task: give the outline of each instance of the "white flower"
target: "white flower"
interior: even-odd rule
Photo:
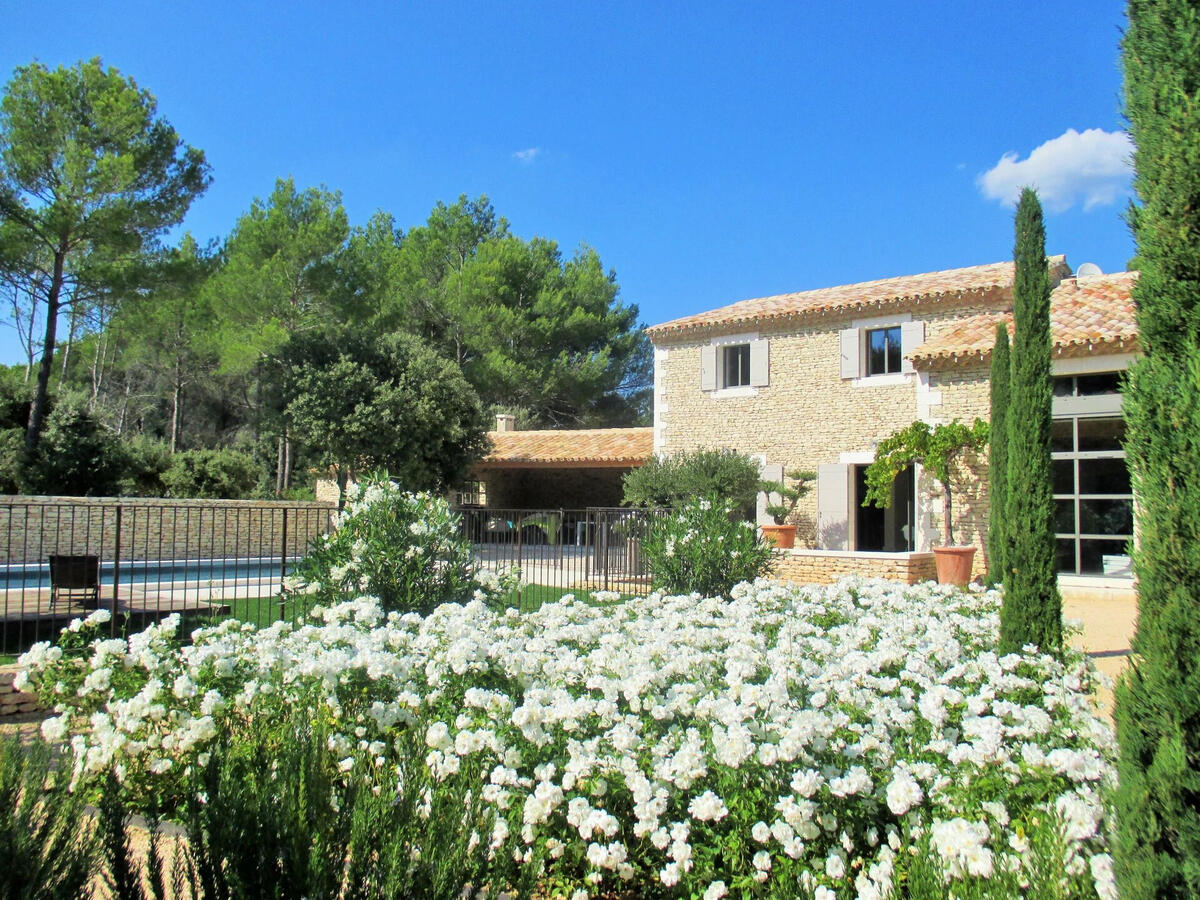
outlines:
[[[907,769],[899,769],[887,787],[886,796],[887,805],[893,814],[901,816],[922,802],[924,795],[920,786]]]
[[[728,890],[724,881],[718,880],[711,883],[706,889],[703,895],[703,900],[719,900],[727,895]]]
[[[65,736],[67,732],[67,722],[65,716],[49,717],[43,721],[41,725],[41,734],[46,741],[52,743],[56,743],[62,740]]]
[[[688,808],[690,815],[698,821],[717,821],[727,815],[729,811],[724,802],[720,797],[711,791],[705,791],[704,793],[692,799]]]

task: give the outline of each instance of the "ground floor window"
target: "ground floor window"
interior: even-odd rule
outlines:
[[[1130,576],[1128,549],[1133,533],[1133,500],[1130,477],[1122,444],[1124,437],[1124,423],[1121,417],[1057,417],[1053,423],[1052,449],[1058,568],[1064,574]]]
[[[898,474],[892,485],[891,503],[888,507],[881,509],[873,505],[864,506],[863,501],[867,495],[866,474],[867,465],[855,466],[854,477],[854,496],[856,513],[854,549],[859,551],[892,552],[912,551],[914,547],[915,529],[915,480],[912,466]]]

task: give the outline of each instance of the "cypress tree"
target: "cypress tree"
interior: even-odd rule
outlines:
[[[1007,325],[998,322],[990,370],[990,418],[989,467],[989,523],[987,539],[988,584],[993,587],[1003,582],[1005,569],[1004,561],[1006,536],[1005,519],[1007,496],[1007,417],[1010,400],[1011,370],[1011,358]]]
[[[1051,459],[1052,386],[1049,314],[1051,282],[1045,254],[1045,234],[1041,207],[1034,190],[1023,189],[1016,214],[1014,301],[1014,327],[1010,408],[1014,414],[1007,417],[1007,495],[1005,503],[1007,545],[1003,554],[1005,595],[1001,611],[999,650],[1003,653],[1019,651],[1024,644],[1036,644],[1042,652],[1060,653],[1062,642],[1061,598],[1057,586]]]
[[[1141,273],[1134,289],[1142,357],[1133,368],[1125,389],[1126,446],[1137,502],[1137,542],[1132,551],[1138,594],[1138,616],[1130,665],[1117,687],[1115,716],[1120,750],[1115,859],[1122,898],[1200,897],[1200,336],[1200,10],[1195,0],[1132,0],[1128,7],[1129,26],[1122,42],[1126,111],[1135,145],[1135,186],[1140,202],[1130,213]]]

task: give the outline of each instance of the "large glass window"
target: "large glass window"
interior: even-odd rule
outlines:
[[[1052,441],[1053,487],[1059,572],[1073,574],[1119,576],[1128,577],[1130,573],[1128,549],[1133,533],[1133,497],[1125,453],[1123,449],[1124,423],[1120,417],[1073,417],[1056,419],[1053,424]],[[1080,376],[1069,379],[1056,379],[1056,388],[1063,382],[1070,381],[1072,390],[1077,392],[1084,377],[1094,379],[1096,387],[1116,386],[1107,373],[1099,376]]]
[[[866,375],[870,376],[897,373],[901,371],[902,350],[901,343],[901,327],[895,326],[886,328],[868,330],[866,333],[867,353]]]

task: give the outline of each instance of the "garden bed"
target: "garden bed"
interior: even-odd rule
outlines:
[[[75,775],[86,786],[117,770],[134,804],[156,793],[183,807],[199,776],[242,738],[251,749],[296,711],[320,728],[322,747],[342,784],[364,780],[402,804],[418,796],[417,818],[466,803],[472,840],[454,852],[481,854],[475,873],[507,887],[535,876],[540,889],[564,896],[927,897],[1009,896],[1053,883],[1063,896],[1112,897],[1104,795],[1113,778],[1110,728],[1088,702],[1093,674],[1081,654],[1062,662],[1037,654],[996,657],[997,595],[848,579],[836,585],[799,588],[765,581],[736,588],[732,600],[657,596],[599,607],[567,597],[527,614],[492,611],[480,603],[442,606],[426,617],[384,613],[368,599],[326,609],[308,625],[256,628],[234,621],[195,633],[191,646],[178,646],[167,622],[127,641],[99,641],[77,666],[40,646],[28,656],[33,679],[63,704],[44,732],[52,739],[74,731]],[[422,846],[420,855],[451,849]]]

